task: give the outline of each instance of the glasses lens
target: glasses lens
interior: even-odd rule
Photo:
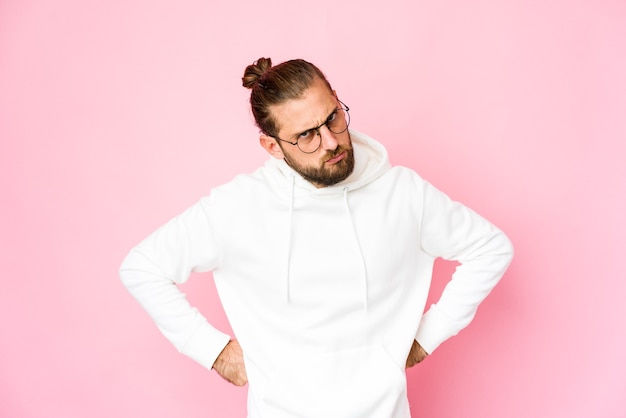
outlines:
[[[344,133],[347,129],[349,124],[349,115],[348,111],[344,108],[340,107],[332,120],[328,121],[327,125],[330,131],[336,134]]]
[[[297,145],[302,152],[307,153],[312,153],[316,151],[319,147],[321,142],[321,137],[316,130],[310,130],[304,135],[300,135],[297,141]]]

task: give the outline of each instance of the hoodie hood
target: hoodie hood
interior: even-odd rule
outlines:
[[[357,189],[375,180],[391,168],[386,150],[384,146],[363,133],[350,129],[349,131],[354,151],[355,166],[353,171],[348,178],[332,186],[317,188],[288,165],[284,160],[272,158],[266,162],[265,166],[268,171],[271,183],[279,190],[292,194],[296,197],[302,194],[312,194],[321,196],[338,194]]]

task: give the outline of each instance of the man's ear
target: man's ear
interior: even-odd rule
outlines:
[[[260,144],[269,154],[275,158],[279,159],[283,159],[284,155],[276,139],[265,134],[261,134],[259,140]]]

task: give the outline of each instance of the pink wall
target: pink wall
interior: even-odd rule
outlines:
[[[415,417],[626,417],[626,310],[623,265],[626,203],[626,4],[622,1],[461,1],[403,2],[317,1],[306,7],[288,0],[229,2],[214,7],[206,1],[1,0],[0,5],[0,268],[3,284],[0,296],[0,417],[243,417],[245,393],[175,352],[119,283],[116,270],[127,251],[150,231],[235,174],[254,170],[267,157],[258,145],[240,78],[246,64],[263,55],[278,61],[301,56],[320,64],[352,111],[353,126],[387,143],[392,162],[411,166],[436,185],[500,225],[516,243],[516,259],[502,282],[481,308],[474,324],[409,373],[410,397]],[[184,287],[192,300],[220,327],[228,329],[209,278],[205,274]],[[442,264],[437,276],[437,289],[450,267]]]

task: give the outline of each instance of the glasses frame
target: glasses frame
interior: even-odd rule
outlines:
[[[328,124],[330,122],[327,120],[321,124],[316,127],[307,129],[311,131],[315,131],[320,138],[318,145],[313,151],[305,151],[301,149],[299,145],[297,138],[295,142],[285,140],[280,138],[276,136],[272,136],[273,138],[278,140],[292,145],[297,146],[300,151],[306,154],[310,154],[314,153],[320,149],[321,145],[321,135],[319,129]],[[350,117],[349,112],[350,108],[344,103],[341,100],[337,99],[341,106],[335,109],[337,110],[335,111],[342,110],[345,112],[346,118],[346,128],[339,132],[335,132],[331,130],[327,125],[328,130],[335,134],[340,134],[344,133],[348,129],[350,122]]]

